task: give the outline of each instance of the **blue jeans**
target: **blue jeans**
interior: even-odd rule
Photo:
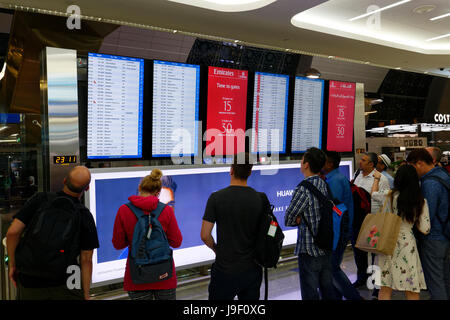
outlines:
[[[443,241],[427,239],[420,239],[418,242],[418,249],[425,278],[426,283],[432,300],[450,300],[450,241]]]
[[[208,288],[210,301],[223,300],[233,300],[236,295],[239,300],[259,300],[260,296],[260,290],[262,279],[262,268],[256,264],[253,268],[244,271],[237,274],[227,274],[217,269],[213,263],[211,270],[211,280]]]
[[[339,240],[336,250],[332,254],[332,263],[333,283],[337,297],[340,301],[343,295],[347,300],[362,300],[362,298],[357,289],[355,289],[345,273],[342,270],[340,266],[342,262],[344,253],[349,240],[343,240],[342,237]]]
[[[337,298],[334,290],[333,283],[331,253],[326,253],[325,255],[317,257],[313,257],[307,254],[300,253],[298,259],[300,284],[302,300],[320,300],[319,289],[323,300],[336,300]]]

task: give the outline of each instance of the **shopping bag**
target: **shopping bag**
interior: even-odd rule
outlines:
[[[386,204],[388,201],[389,195],[387,195],[381,210],[377,213],[371,213],[366,216],[363,222],[356,242],[355,247],[363,251],[379,254],[392,255],[396,245],[401,223],[401,219],[397,214],[390,212],[390,210],[385,211]]]

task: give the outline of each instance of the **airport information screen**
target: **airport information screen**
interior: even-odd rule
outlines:
[[[255,74],[252,127],[254,131],[253,136],[251,150],[253,152],[271,152],[286,153],[286,136],[287,120],[289,76],[285,75],[272,74],[257,72]]]
[[[153,85],[153,111],[152,134],[152,157],[166,157],[173,154],[180,155],[197,155],[198,131],[199,109],[200,73],[200,66],[194,65],[161,61],[154,60]]]
[[[245,151],[245,136],[244,143],[238,141],[245,135],[246,119],[247,87],[248,77],[248,71],[213,67],[209,67],[208,72],[207,120],[206,151],[206,156],[225,155],[229,155]]]
[[[292,142],[291,149],[292,153],[300,153],[305,152],[308,148],[313,147],[321,148],[321,140],[323,109],[323,103],[324,81],[319,79],[311,79],[299,77],[295,77],[295,88],[293,113]]]
[[[355,101],[355,94],[356,84],[351,82],[329,81],[329,100],[327,138],[327,150],[341,152],[351,152],[353,149],[353,130]]]
[[[129,158],[142,158],[143,102],[144,66],[144,59],[124,57],[93,53],[88,53],[88,113],[87,155],[88,159]]]

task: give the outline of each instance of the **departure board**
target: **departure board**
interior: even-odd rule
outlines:
[[[331,81],[329,83],[328,125],[327,132],[327,150],[341,152],[351,152],[353,149],[353,129],[355,105],[355,96],[356,84],[351,82]]]
[[[321,138],[323,111],[323,101],[324,81],[319,79],[311,79],[300,77],[296,77],[295,82],[294,104],[293,111],[292,141],[291,150],[292,153],[304,153],[308,148],[313,147],[321,148],[322,136]]]
[[[206,137],[206,148],[205,152],[206,156],[225,155],[232,155],[245,151],[246,106],[247,104],[247,93],[248,71],[215,67],[208,67],[208,74],[207,120],[206,126],[207,130]]]
[[[286,149],[286,131],[287,119],[288,97],[289,76],[257,72],[255,74],[252,129],[253,127],[253,136],[251,150],[253,152],[285,153]]]
[[[180,155],[184,156],[189,155],[197,155],[198,138],[200,66],[194,65],[161,61],[154,60],[153,85],[153,113],[152,136],[152,157],[167,157],[173,155]]]
[[[88,53],[88,114],[87,155],[88,159],[129,158],[142,158],[143,102],[144,60],[142,59],[125,57],[92,53]]]

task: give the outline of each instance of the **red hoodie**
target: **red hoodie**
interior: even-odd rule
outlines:
[[[130,247],[132,243],[134,229],[137,219],[135,215],[126,205],[122,205],[119,209],[116,216],[113,233],[112,243],[116,249],[120,250],[128,247],[129,252],[132,251]],[[167,236],[170,247],[176,248],[180,246],[182,242],[182,236],[175,217],[174,211],[171,206],[166,206],[159,216],[158,220],[161,224]],[[124,291],[130,291],[164,289],[172,289],[177,287],[177,279],[175,269],[175,264],[173,264],[173,276],[169,279],[153,283],[145,284],[133,284],[129,270],[129,263],[127,258],[126,268],[124,278]],[[134,195],[128,198],[132,204],[140,208],[147,214],[156,209],[159,199],[154,196],[150,196],[146,197]]]

